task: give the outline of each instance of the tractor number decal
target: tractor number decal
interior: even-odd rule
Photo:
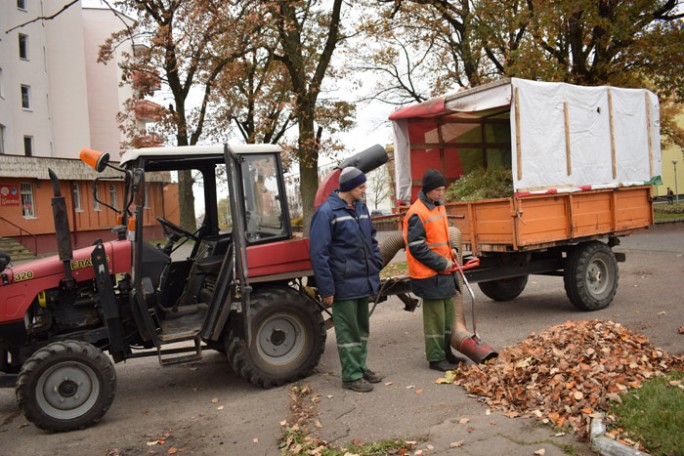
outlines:
[[[34,275],[33,271],[30,270],[28,271],[14,273],[14,281],[16,282],[33,279]]]
[[[77,260],[71,262],[70,265],[72,270],[77,270],[92,267],[92,261],[89,257],[85,259]],[[109,264],[110,260],[110,259],[108,255],[106,256],[106,260]]]

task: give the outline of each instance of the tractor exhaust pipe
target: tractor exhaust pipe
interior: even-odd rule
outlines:
[[[53,186],[53,192],[54,196],[51,200],[56,236],[57,246],[60,260],[63,262],[65,278],[65,286],[68,288],[74,285],[74,281],[71,269],[71,261],[73,257],[73,253],[65,198],[61,194],[59,180],[57,176],[52,169],[47,169]]]

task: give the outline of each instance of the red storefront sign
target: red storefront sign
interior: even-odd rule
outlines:
[[[18,186],[14,185],[0,184],[0,206],[20,206],[20,194]]]

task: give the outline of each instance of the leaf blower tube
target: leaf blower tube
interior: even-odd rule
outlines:
[[[331,174],[326,177],[319,187],[315,197],[314,208],[315,209],[326,200],[332,191],[338,188],[339,184],[339,176],[343,168],[350,166],[355,167],[365,173],[372,171],[385,164],[388,160],[388,156],[386,150],[381,145],[376,144],[342,161]]]
[[[474,295],[460,266],[462,259],[461,231],[454,227],[449,227],[449,236],[452,247],[456,248],[458,253],[457,263],[460,269],[456,270],[455,275],[460,291],[454,298],[455,313],[450,342],[451,346],[475,362],[482,363],[499,355],[491,346],[484,343],[480,338],[475,329],[474,302]],[[389,234],[379,247],[384,263],[388,264],[400,249],[405,249],[403,234],[399,231]],[[465,322],[464,303],[463,296],[466,289],[471,295],[473,306],[473,332],[469,331]]]
[[[462,265],[462,255],[461,232],[455,227],[449,227],[449,236],[452,247],[456,248],[458,255],[455,262],[456,268],[455,277],[459,287],[460,292],[455,296],[454,301],[455,309],[453,327],[450,342],[451,347],[457,350],[472,360],[477,363],[483,363],[488,360],[498,357],[498,353],[490,346],[481,340],[476,330],[474,300],[474,294],[465,276]],[[464,301],[463,297],[466,289],[470,295],[472,300],[472,310],[473,332],[469,331],[465,322]]]

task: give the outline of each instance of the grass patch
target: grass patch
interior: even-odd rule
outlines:
[[[663,212],[656,209],[654,212],[654,216],[655,220],[667,220],[680,219],[684,218],[684,213],[667,212]]]
[[[680,203],[676,204],[656,204],[654,207],[654,218],[657,220],[663,220],[684,218],[684,203]]]
[[[306,430],[288,428],[284,433],[281,443],[282,456],[291,456],[307,454],[311,454],[321,456],[347,456],[351,454],[359,456],[373,456],[400,455],[411,454],[407,451],[413,450],[414,446],[400,440],[391,440],[383,441],[367,444],[351,444],[345,447],[337,448],[328,445],[327,443],[310,436]],[[283,444],[287,441],[287,445]]]
[[[345,447],[337,448],[311,434],[307,428],[317,414],[316,406],[320,398],[318,394],[314,394],[309,386],[296,385],[291,388],[290,393],[291,402],[290,406],[291,414],[288,419],[281,423],[285,427],[279,445],[282,456],[308,455],[325,456],[343,456],[351,454],[361,456],[405,455],[415,448],[416,442],[407,442],[400,440],[387,440],[365,444],[355,441]],[[317,419],[313,422],[318,429],[323,426]]]
[[[655,378],[644,383],[640,389],[632,390],[622,397],[622,403],[617,403],[611,407],[609,414],[615,417],[616,421],[611,427],[616,428],[620,437],[624,436],[630,440],[641,443],[649,453],[661,455],[684,455],[684,395],[684,391],[680,385],[684,385],[684,374],[680,372],[671,372],[664,376]]]

